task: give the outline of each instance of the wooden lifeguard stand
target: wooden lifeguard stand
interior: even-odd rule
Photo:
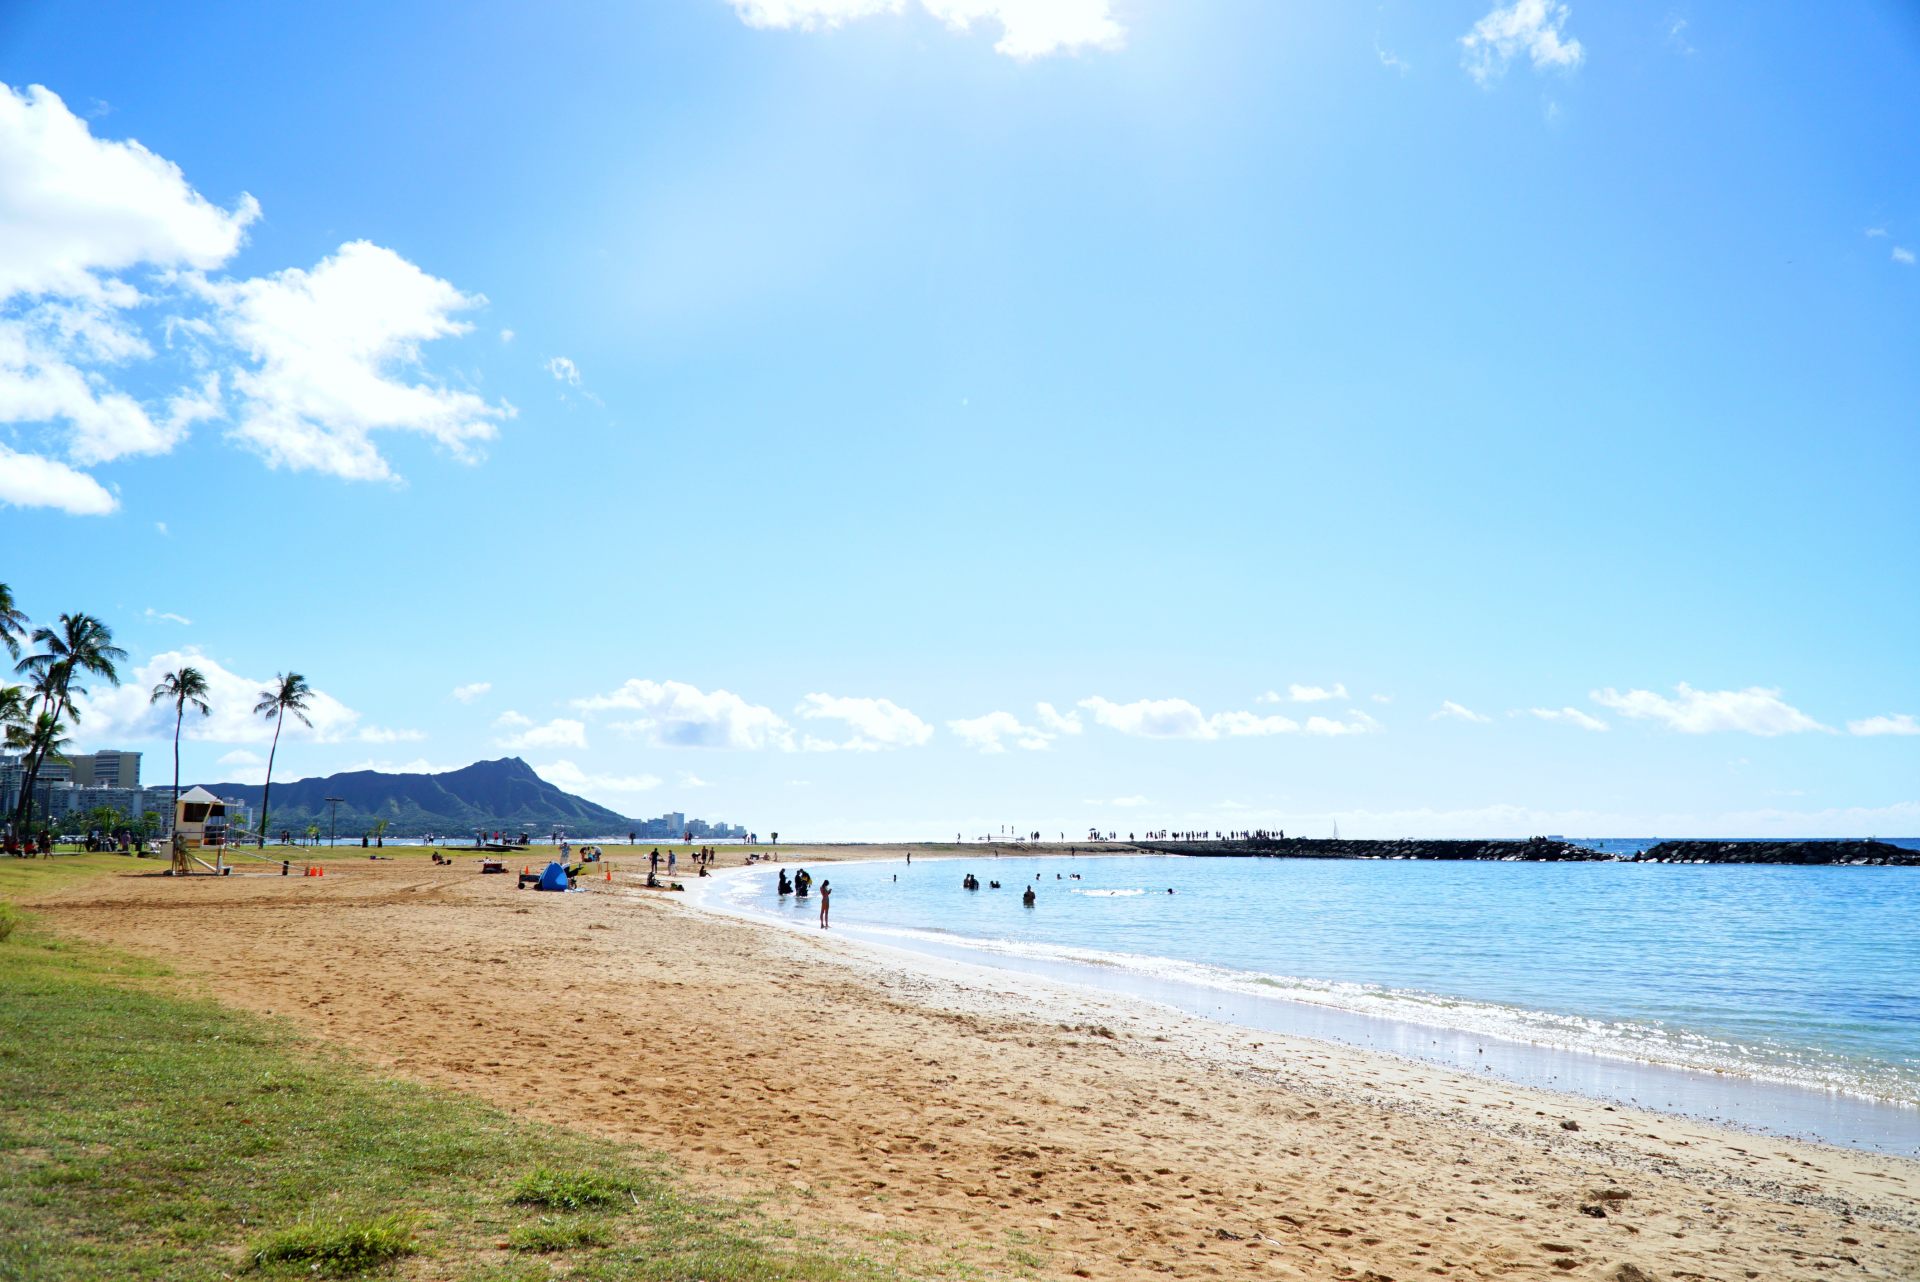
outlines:
[[[204,788],[197,786],[180,795],[176,806],[171,846],[172,851],[171,872],[175,875],[188,875],[195,871],[191,865],[197,863],[204,869],[221,875],[225,871],[222,857],[227,841],[227,815],[225,803]],[[209,863],[194,852],[212,849],[217,862]]]

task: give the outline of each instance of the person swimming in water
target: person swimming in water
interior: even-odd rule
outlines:
[[[1036,895],[1033,887],[1030,885],[1025,888],[1022,899],[1023,905],[1030,908],[1034,906],[1036,902]]]

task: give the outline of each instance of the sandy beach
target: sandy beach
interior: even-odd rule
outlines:
[[[511,878],[480,877],[468,856],[443,869],[420,859],[326,858],[327,877],[157,878],[144,866],[74,886],[34,905],[59,931],[169,961],[188,987],[291,1022],[396,1074],[476,1094],[528,1115],[653,1146],[675,1157],[698,1185],[755,1196],[802,1228],[929,1275],[965,1265],[982,1277],[1575,1278],[1913,1278],[1920,1275],[1920,1163],[1760,1136],[1487,1080],[1335,1045],[1247,1032],[1143,1003],[724,917],[635,886],[645,860],[610,847],[616,879],[569,896],[515,892]],[[886,848],[787,851],[788,861],[893,855]]]

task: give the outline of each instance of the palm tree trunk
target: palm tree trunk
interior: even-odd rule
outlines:
[[[169,818],[170,833],[178,820],[180,787],[179,744],[182,723],[184,716],[184,695],[177,703],[176,731],[173,747],[173,808]]]
[[[39,772],[51,743],[51,735],[57,734],[60,721],[67,706],[66,685],[62,682],[47,737],[38,738],[29,755],[23,775],[23,788],[16,814],[16,830],[24,835],[31,822],[34,786]]]
[[[263,795],[258,848],[263,850],[267,834],[272,769],[277,748],[277,742],[284,716],[284,705],[276,715],[276,727],[270,754]]]

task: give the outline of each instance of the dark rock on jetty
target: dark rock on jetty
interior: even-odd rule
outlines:
[[[1285,838],[1256,838],[1243,840],[1199,841],[1139,841],[1132,843],[1138,849],[1176,855],[1350,859],[1475,860],[1490,861],[1591,861],[1611,859],[1604,853],[1560,840],[1357,840]]]
[[[1637,862],[1676,863],[1819,865],[1891,865],[1920,866],[1920,851],[1872,840],[1734,841],[1695,841],[1664,841],[1635,856]]]

